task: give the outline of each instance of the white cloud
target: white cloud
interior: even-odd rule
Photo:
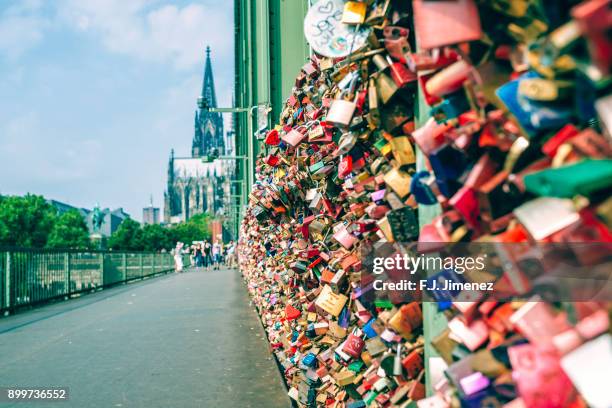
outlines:
[[[0,56],[3,55],[10,60],[16,60],[28,50],[38,45],[43,38],[44,32],[49,26],[49,20],[41,16],[38,12],[41,6],[39,1],[30,0],[30,1],[17,2],[4,10],[0,15]]]
[[[105,48],[109,51],[134,57],[150,62],[169,63],[179,69],[188,69],[201,64],[204,46],[210,44],[218,59],[231,58],[233,46],[233,18],[231,7],[197,3],[193,3],[180,7],[175,5],[161,4],[156,0],[60,0],[56,2],[44,3],[39,0],[25,0],[15,2],[0,13],[0,53],[12,60],[16,60],[27,51],[39,44],[49,30],[58,30],[65,26],[82,33],[89,33],[99,37]]]
[[[227,7],[214,7],[195,3],[180,7],[173,5],[161,5],[140,0],[125,1],[121,0],[64,0],[60,5],[59,13],[62,19],[78,30],[92,33],[100,36],[103,44],[110,51],[135,57],[151,62],[168,62],[180,69],[188,69],[202,63],[203,46],[209,43],[219,58],[231,58],[233,39],[233,17]]]

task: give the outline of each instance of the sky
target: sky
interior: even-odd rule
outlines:
[[[141,220],[143,207],[148,205],[152,194],[155,207],[163,208],[163,192],[166,185],[168,159],[172,147],[179,157],[190,155],[196,101],[201,89],[206,45],[210,45],[217,96],[219,106],[231,106],[233,83],[233,2],[226,0],[173,1],[151,0],[0,0],[0,195],[38,194],[79,207],[123,207],[134,219]]]

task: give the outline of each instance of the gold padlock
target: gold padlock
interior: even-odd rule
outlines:
[[[380,124],[380,114],[378,104],[378,93],[375,81],[373,78],[370,78],[368,84],[368,93],[369,113],[367,119],[369,124],[374,125],[374,128],[378,128]]]
[[[570,93],[573,85],[573,83],[568,81],[556,81],[540,78],[528,78],[520,81],[519,84],[519,93],[529,99],[537,101],[553,101],[567,97]]]
[[[387,104],[391,99],[395,95],[399,89],[391,77],[384,73],[380,72],[374,75],[377,91],[380,100],[383,104]]]
[[[362,24],[365,20],[367,10],[367,6],[365,3],[356,1],[347,1],[345,4],[342,19],[342,23],[352,25]]]
[[[402,171],[396,168],[394,168],[384,175],[384,180],[388,187],[389,187],[402,198],[406,197],[410,191],[410,186],[412,178],[409,174]]]
[[[391,139],[390,144],[393,155],[399,166],[414,164],[416,161],[414,150],[410,141],[407,136],[394,137],[396,138]]]
[[[384,2],[376,4],[367,16],[365,21],[367,25],[374,26],[376,28],[385,22],[389,8],[390,0],[384,0]]]

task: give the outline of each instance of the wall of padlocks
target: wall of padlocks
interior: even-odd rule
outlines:
[[[366,301],[363,284],[364,254],[381,243],[403,243],[416,252],[441,251],[458,243],[508,243],[569,245],[576,242],[605,244],[597,254],[576,253],[575,262],[584,264],[612,254],[612,149],[610,142],[612,127],[612,2],[608,0],[364,1],[320,0],[311,7],[303,27],[314,54],[298,75],[277,126],[266,135],[248,211],[242,225],[239,252],[241,268],[287,382],[289,395],[298,406],[319,407],[602,407],[612,407],[612,342],[610,334],[610,297],[559,301],[520,297],[529,291],[527,272],[520,263],[490,280],[518,298],[503,302],[483,294],[468,301],[446,293],[427,301]],[[479,282],[484,276],[447,270],[432,272],[453,279]],[[441,327],[432,327],[433,320],[444,322]]]

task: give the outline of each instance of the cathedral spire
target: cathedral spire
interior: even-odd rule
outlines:
[[[214,80],[211,61],[210,56],[211,49],[208,45],[206,48],[206,58],[201,96],[208,102],[208,106],[213,107],[217,107],[217,103],[215,91]]]
[[[192,146],[192,157],[198,157],[210,154],[215,149],[219,152],[225,152],[225,143],[223,129],[223,118],[221,114],[217,112],[212,112],[201,109],[196,111],[194,136]],[[201,96],[207,106],[212,107],[217,107],[217,103],[212,65],[210,53],[211,53],[210,47],[206,46],[206,57],[202,87]]]

